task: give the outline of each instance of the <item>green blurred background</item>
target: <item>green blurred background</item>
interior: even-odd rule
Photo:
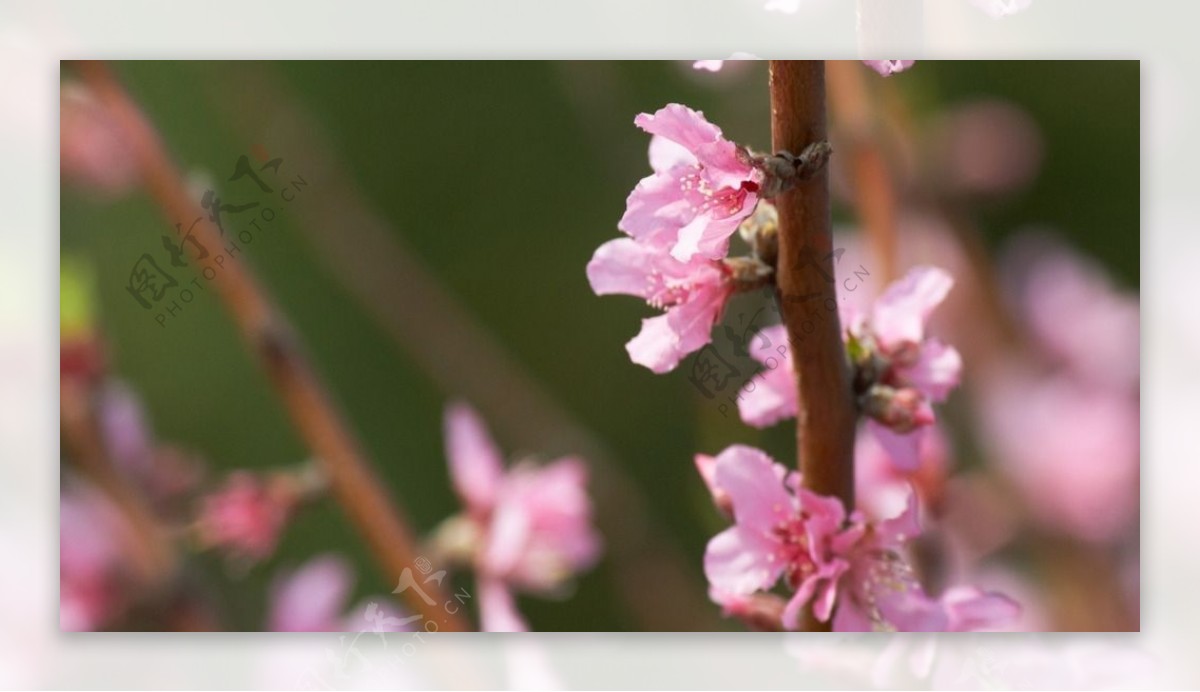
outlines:
[[[311,184],[242,253],[287,313],[389,486],[422,531],[458,509],[447,478],[441,431],[444,390],[364,309],[301,230],[307,209],[334,192],[325,171],[296,168],[270,117],[260,117],[262,100],[278,94],[313,116],[311,138],[331,144],[360,191],[419,262],[564,408],[592,432],[651,504],[651,520],[693,568],[699,590],[704,544],[725,523],[715,514],[690,461],[696,451],[715,453],[731,442],[754,443],[783,458],[792,453],[788,426],[760,432],[723,416],[687,382],[686,366],[661,377],[629,362],[623,346],[650,310],[632,298],[595,298],[583,270],[596,247],[614,236],[627,193],[646,172],[646,136],[632,126],[634,114],[677,101],[702,110],[733,139],[763,150],[770,145],[765,62],[717,75],[693,72],[687,63],[395,62],[125,62],[115,66],[183,166],[222,181],[239,157],[260,143]],[[299,462],[307,456],[268,383],[245,350],[215,294],[201,294],[164,329],[124,291],[129,269],[143,251],[162,255],[158,237],[173,230],[144,194],[102,202],[65,185],[62,192],[62,254],[87,258],[96,268],[100,316],[117,372],[142,394],[158,436],[202,453],[215,470],[262,469]],[[924,62],[890,81],[921,119],[968,99],[1009,99],[1034,117],[1044,137],[1042,172],[1026,193],[976,211],[991,246],[1022,224],[1046,224],[1107,265],[1122,285],[1136,291],[1139,278],[1139,65],[1135,62]],[[231,575],[214,555],[194,558],[230,629],[257,630],[263,626],[267,589],[275,571],[330,549],[347,555],[359,569],[357,596],[390,592],[396,576],[380,574],[337,507],[327,501],[300,514],[275,557],[244,576]],[[643,627],[637,610],[620,597],[608,561],[582,578],[570,600],[521,599],[534,630],[625,630]],[[521,444],[496,430],[505,452],[566,453],[547,430],[544,444]],[[353,233],[334,224],[322,230],[342,242],[355,242]],[[231,202],[249,188],[226,183]],[[694,607],[709,617],[716,608],[700,598]],[[647,572],[645,590],[664,588]],[[851,210],[839,208],[838,218],[852,222]]]

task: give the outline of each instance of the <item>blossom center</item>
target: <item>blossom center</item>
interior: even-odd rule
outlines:
[[[807,513],[802,512],[797,516],[789,517],[782,520],[773,527],[772,532],[778,544],[774,555],[785,562],[785,578],[792,589],[798,589],[801,583],[816,571],[816,563],[813,557],[808,532],[806,526]]]
[[[704,169],[702,165],[696,164],[691,170],[680,178],[680,192],[689,205],[689,210],[696,216],[707,215],[715,219],[727,218],[741,213],[747,194],[757,194],[759,187],[754,181],[743,181],[738,188],[727,187],[715,189],[703,173]]]

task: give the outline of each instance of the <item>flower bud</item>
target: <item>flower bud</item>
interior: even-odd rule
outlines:
[[[882,385],[875,385],[866,394],[863,408],[867,415],[895,431],[902,434],[911,432],[917,428],[932,424],[935,419],[931,406],[925,397],[915,388],[905,388],[897,389]]]

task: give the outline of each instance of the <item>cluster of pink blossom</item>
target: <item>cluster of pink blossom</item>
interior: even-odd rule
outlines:
[[[792,593],[782,611],[782,625],[795,630],[808,606],[819,621],[832,621],[835,631],[979,631],[1003,626],[1019,615],[1019,606],[1006,597],[968,587],[953,587],[934,598],[927,594],[904,557],[905,543],[920,533],[915,493],[909,493],[903,513],[882,521],[869,522],[856,512],[848,516],[840,501],[803,489],[800,474],[788,470],[757,449],[735,444],[716,457],[698,456],[696,460],[718,506],[732,514],[735,524],[709,541],[704,566],[713,599],[728,610],[737,611],[751,595],[770,590],[781,580]]]
[[[854,393],[870,434],[891,462],[892,473],[873,472],[888,493],[865,493],[880,500],[869,517],[837,500],[802,488],[800,474],[788,472],[757,449],[734,445],[717,457],[697,456],[696,464],[718,507],[734,518],[735,525],[710,541],[704,560],[712,598],[729,613],[754,622],[779,581],[791,594],[778,616],[783,628],[796,629],[806,608],[841,631],[884,630],[956,631],[1001,628],[1015,618],[1020,609],[1007,597],[962,587],[947,589],[936,598],[928,595],[905,560],[905,544],[919,533],[916,491],[924,448],[942,441],[938,436],[925,440],[935,421],[931,404],[941,402],[959,382],[962,361],[956,350],[925,333],[930,317],[954,284],[947,271],[919,266],[887,289],[871,308],[858,308],[853,301],[838,301],[848,361],[852,367]],[[772,212],[770,198],[784,189],[767,160],[727,140],[700,113],[674,104],[651,116],[641,115],[634,122],[654,135],[649,154],[654,174],[640,182],[629,198],[619,228],[629,236],[602,244],[587,267],[596,294],[624,293],[640,297],[668,313],[644,321],[642,333],[626,346],[633,361],[660,373],[673,369],[685,355],[705,346],[728,298],[741,287],[727,255],[732,234],[740,227],[754,249],[755,277],[773,280],[772,254],[758,251],[769,226],[755,209]],[[785,327],[769,326],[751,341],[750,354],[768,367],[757,384],[738,396],[740,416],[750,425],[762,428],[798,414],[796,373],[790,356],[777,363],[775,344],[790,342]],[[880,508],[894,504],[898,493],[903,511],[880,520]],[[697,65],[714,71],[721,65]]]
[[[944,270],[918,266],[886,290],[868,311],[859,310],[851,300],[838,301],[847,347],[856,372],[862,410],[869,418],[867,426],[899,468],[910,472],[917,467],[917,449],[924,433],[936,420],[930,403],[942,402],[960,380],[961,358],[954,348],[924,334],[931,312],[942,302],[954,282]],[[767,427],[797,414],[795,375],[791,360],[785,358],[780,366],[764,371],[753,389],[741,394],[737,402],[742,419],[754,427]],[[764,329],[750,353],[764,365],[777,354],[765,344],[786,343],[787,335],[781,324]]]
[[[625,346],[632,360],[660,374],[674,369],[684,357],[711,342],[711,331],[736,287],[730,269],[724,262],[733,233],[754,211],[766,180],[763,171],[754,165],[747,151],[730,141],[698,111],[672,103],[654,114],[639,114],[634,123],[653,136],[648,151],[653,174],[641,180],[628,198],[626,212],[617,226],[628,236],[607,242],[598,249],[587,268],[587,276],[596,295],[623,294],[639,297],[666,314],[643,320],[641,332]]]

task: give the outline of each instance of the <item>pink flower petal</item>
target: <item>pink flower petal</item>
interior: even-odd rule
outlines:
[[[753,379],[753,389],[744,388],[737,401],[740,417],[746,424],[759,428],[769,427],[785,419],[796,417],[798,406],[798,391],[791,367],[780,365],[774,369],[765,371]]]
[[[629,195],[626,202],[626,210],[618,224],[619,229],[632,237],[650,245],[666,247],[675,243],[678,229],[693,218],[689,203],[683,196],[680,187],[680,179],[695,167],[689,165],[675,167],[643,178]]]
[[[272,588],[268,618],[268,625],[271,631],[284,632],[317,632],[340,631],[341,614],[354,581],[354,576],[347,562],[336,555],[326,554],[306,562],[302,567],[278,580]]]
[[[904,472],[914,472],[919,466],[919,450],[921,437],[924,433],[922,428],[903,434],[896,432],[874,420],[868,420],[866,425],[896,468]]]
[[[695,166],[697,161],[694,155],[684,146],[666,137],[659,135],[654,135],[651,139],[648,152],[649,161],[653,170],[658,173],[663,173],[680,166]]]
[[[642,331],[625,346],[633,362],[644,366],[659,374],[673,370],[684,357],[711,342],[711,332],[721,313],[730,294],[728,287],[704,285],[698,288],[681,304],[668,309],[667,314],[642,320]]]
[[[921,345],[917,361],[913,365],[899,369],[900,375],[935,403],[944,401],[952,389],[958,386],[961,377],[962,363],[961,357],[955,348],[949,346],[934,338],[929,338]]]
[[[447,410],[445,416],[444,433],[451,476],[456,491],[470,509],[477,511],[487,511],[494,504],[498,486],[502,473],[503,458],[477,413],[466,404],[453,404]]]
[[[890,285],[876,303],[872,317],[872,326],[878,340],[885,349],[895,349],[905,344],[918,344],[924,339],[924,329],[932,312],[943,300],[953,285],[953,278],[946,271],[932,267],[916,267],[908,272],[902,279]]]
[[[941,600],[949,615],[949,631],[990,631],[1007,628],[1021,616],[1022,609],[1020,605],[1004,595],[992,592],[984,592],[974,587],[958,586],[946,590]]]
[[[710,584],[720,592],[738,595],[743,595],[770,588],[778,579],[785,565],[782,560],[772,559],[776,545],[770,538],[757,531],[751,530],[739,524],[726,529],[709,541],[704,558],[704,570]]]
[[[635,124],[650,134],[660,136],[678,144],[693,154],[723,140],[721,129],[707,121],[702,113],[679,104],[670,104],[651,114],[642,113],[635,118]]]
[[[768,534],[782,520],[791,515],[795,504],[782,483],[786,470],[761,451],[751,447],[740,445],[733,445],[718,455],[715,470],[715,484],[727,493],[731,500],[738,525]]]
[[[528,625],[517,609],[514,598],[506,586],[499,580],[485,578],[478,581],[481,630],[487,632],[525,632],[529,630]]]
[[[587,266],[587,274],[593,292],[598,296],[616,294],[633,295],[647,300],[650,296],[651,285],[646,277],[655,271],[655,256],[662,253],[631,238],[618,238],[605,243],[598,248]]]

